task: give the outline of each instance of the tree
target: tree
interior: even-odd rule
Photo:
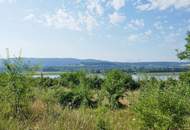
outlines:
[[[21,56],[13,58],[9,58],[9,53],[7,50],[7,59],[4,60],[4,73],[0,75],[2,76],[0,78],[4,78],[0,80],[1,89],[0,98],[2,105],[4,102],[9,110],[6,111],[14,116],[14,117],[22,119],[26,117],[28,112],[27,111],[29,98],[31,97],[31,88],[33,84],[33,79],[32,77],[34,68],[30,67],[27,65],[25,63],[23,59]]]
[[[117,70],[113,70],[109,72],[106,75],[105,81],[103,87],[104,92],[105,90],[105,94],[108,99],[110,108],[114,109],[119,108],[123,106],[119,101],[119,99],[123,97],[126,90],[132,88],[131,86],[131,82],[133,81],[131,76],[127,74],[124,72]]]
[[[30,90],[29,85],[26,80],[27,78],[24,71],[24,64],[21,58],[16,58],[12,59],[8,58],[9,59],[5,60],[5,73],[7,77],[6,94],[8,95],[5,97],[9,97],[9,98],[5,100],[9,101],[10,105],[12,109],[13,115],[16,116],[16,117],[21,115],[22,114],[23,114],[24,107],[26,107],[27,97],[28,91]]]
[[[190,60],[190,31],[187,32],[187,37],[184,39],[188,42],[187,43],[185,46],[185,50],[181,52],[180,51],[177,55],[179,59],[184,60]]]

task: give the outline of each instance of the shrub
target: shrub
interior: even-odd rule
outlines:
[[[89,83],[87,83],[90,88],[92,89],[96,89],[100,90],[104,81],[104,80],[96,75],[95,76],[93,75],[88,77],[87,78],[87,82]]]
[[[148,129],[162,130],[171,129],[181,129],[185,126],[186,120],[190,113],[190,87],[186,84],[179,83],[175,85],[173,84],[165,88],[161,88],[161,85],[159,81],[155,82],[149,81],[141,91],[141,92],[138,103],[135,108],[135,109],[143,123],[143,128]]]
[[[59,95],[59,102],[62,106],[66,106],[70,108],[77,108],[81,105],[82,99],[81,95],[75,92],[71,91],[67,92],[64,92]]]
[[[79,86],[70,90],[66,90],[58,91],[57,95],[56,93],[59,103],[64,107],[75,108],[79,108],[80,106],[84,106],[93,108],[97,106],[97,101],[95,100],[93,100],[92,94],[90,90],[84,86]]]
[[[64,86],[69,87],[78,86],[80,84],[81,80],[81,78],[84,78],[86,76],[85,73],[81,72],[72,72],[68,73],[65,73],[61,74],[61,85]]]
[[[190,72],[182,72],[184,73],[180,73],[179,78],[179,80],[185,83],[190,84]]]
[[[105,94],[107,97],[109,101],[109,106],[114,109],[119,108],[121,108],[123,106],[119,101],[119,99],[123,97],[124,93],[127,89],[129,89],[133,88],[134,82],[131,76],[121,71],[117,70],[113,70],[109,72],[106,75],[105,81],[104,84],[104,88],[103,88],[105,92]]]
[[[40,77],[40,83],[39,81],[40,88],[49,88],[54,86],[59,85],[59,83],[58,79],[54,79],[46,77],[42,77],[41,79]]]

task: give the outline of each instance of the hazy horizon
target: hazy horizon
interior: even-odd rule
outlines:
[[[103,59],[87,58],[83,58],[67,57],[26,57],[20,56],[24,59],[66,59],[81,60],[94,60],[101,61],[110,62],[114,62],[129,63],[133,63],[148,62],[189,62],[185,60],[178,60],[180,59],[176,60],[164,60],[166,61],[162,60],[128,60],[124,61],[116,60]],[[15,58],[19,56],[17,55],[15,55],[10,57],[8,58]],[[5,57],[0,57],[0,60],[5,59],[7,58]]]

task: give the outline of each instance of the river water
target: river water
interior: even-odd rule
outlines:
[[[178,80],[179,78],[179,73],[140,73],[138,74],[132,74],[132,78],[137,81],[138,80],[148,79],[152,77],[153,77],[159,80],[168,80],[166,79],[170,78]],[[53,78],[58,78],[61,76],[57,74],[44,74],[43,77],[47,77],[55,79]],[[35,75],[32,77],[40,77],[40,75]],[[105,77],[104,76],[100,74],[101,77]]]

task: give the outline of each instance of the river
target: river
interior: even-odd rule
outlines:
[[[178,80],[179,78],[179,73],[138,73],[136,74],[132,74],[132,78],[137,81],[138,80],[148,79],[152,77],[153,77],[159,80],[168,80],[166,79],[170,78]],[[55,79],[53,78],[58,78],[61,76],[58,74],[44,74],[43,77],[47,77],[51,78]],[[32,77],[40,77],[40,75],[35,75]],[[99,76],[104,77],[102,74],[98,74]]]

